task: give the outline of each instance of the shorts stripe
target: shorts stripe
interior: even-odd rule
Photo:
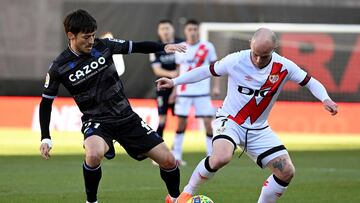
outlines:
[[[268,156],[274,153],[282,150],[286,150],[285,146],[284,145],[281,145],[274,147],[264,152],[257,157],[257,164],[262,168],[263,168],[262,163],[262,159],[263,159]]]

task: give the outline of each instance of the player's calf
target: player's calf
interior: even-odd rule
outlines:
[[[109,150],[109,147],[104,140],[104,139],[97,135],[93,135],[86,138],[84,142],[85,152],[85,160],[83,164],[83,173],[87,198],[87,202],[97,202],[97,194],[99,183],[101,179],[102,175],[101,165],[100,165],[105,153]]]
[[[149,151],[146,155],[153,160],[159,164],[160,170],[160,175],[163,180],[165,183],[172,201],[180,195],[179,184],[180,186],[180,171],[174,157],[170,151],[163,142]]]
[[[270,161],[267,165],[267,166],[273,173],[264,183],[262,189],[258,202],[259,203],[272,203],[276,202],[279,197],[281,197],[286,190],[295,173],[295,169],[288,154],[284,154]]]
[[[214,138],[213,147],[213,151],[211,156],[201,160],[193,172],[188,184],[184,187],[184,196],[190,196],[186,194],[194,195],[200,186],[201,185],[212,178],[216,174],[217,170],[221,168],[231,161],[234,149],[234,144],[225,139],[228,138]]]

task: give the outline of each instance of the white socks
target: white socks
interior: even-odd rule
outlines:
[[[184,192],[194,195],[201,184],[202,184],[213,177],[215,174],[216,170],[211,169],[209,165],[209,157],[208,157],[204,159],[200,161],[200,162],[195,169],[190,179],[188,184],[185,186],[184,191]]]
[[[182,151],[184,136],[184,132],[177,132],[174,139],[172,150],[174,156],[176,160],[182,160]]]
[[[260,196],[258,200],[258,203],[275,203],[280,196],[284,193],[287,187],[288,183],[286,183],[280,180],[273,175],[269,175],[271,176],[264,182]]]
[[[212,152],[212,137],[211,137],[207,135],[206,138],[206,148],[207,156],[210,156]]]

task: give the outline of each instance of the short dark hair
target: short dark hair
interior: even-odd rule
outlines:
[[[185,24],[185,26],[190,25],[195,25],[199,26],[200,25],[199,21],[198,21],[194,19],[188,19]]]
[[[66,16],[63,23],[64,25],[65,33],[71,32],[72,33],[76,35],[77,34],[81,32],[85,33],[89,33],[93,32],[97,30],[97,22],[87,11],[80,9],[77,10],[71,13]]]
[[[168,19],[162,19],[164,20],[160,20],[158,23],[158,25],[162,24],[166,24],[167,23],[171,25],[173,25],[172,21]]]

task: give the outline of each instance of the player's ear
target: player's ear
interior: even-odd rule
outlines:
[[[75,34],[74,34],[71,32],[67,32],[66,34],[68,39],[71,40],[75,39],[76,38]]]

